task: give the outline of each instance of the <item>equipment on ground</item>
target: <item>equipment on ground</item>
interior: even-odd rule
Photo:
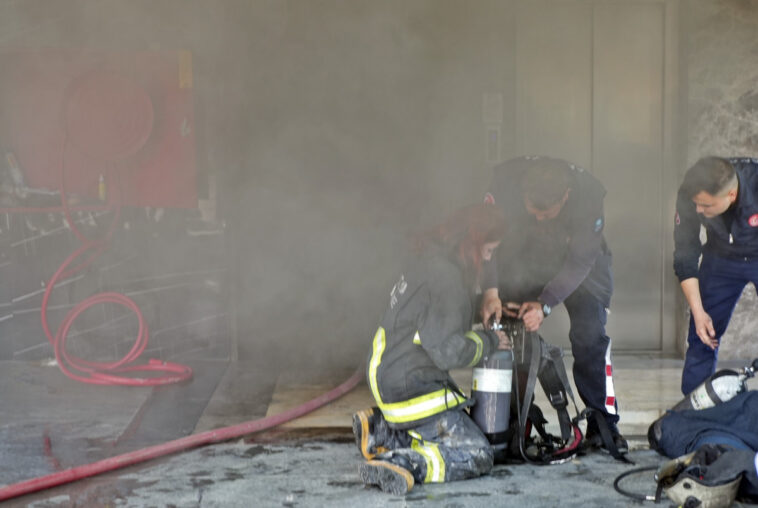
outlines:
[[[687,410],[700,410],[710,408],[732,399],[740,393],[747,391],[746,380],[753,377],[758,369],[758,359],[754,359],[752,363],[736,371],[729,369],[720,370],[709,377],[694,390],[672,408],[675,413]],[[662,437],[662,422],[666,415],[665,413],[650,425],[647,436],[651,448],[660,452],[661,451],[659,443]]]
[[[517,424],[515,428],[517,449],[524,461],[535,464],[560,464],[573,458],[581,449],[583,435],[578,425],[581,416],[576,405],[571,387],[566,373],[561,349],[546,342],[535,332],[527,332],[522,321],[517,319],[505,318],[505,328],[513,343],[515,354],[515,380]],[[560,437],[549,434],[544,428],[547,421],[539,407],[534,404],[534,390],[538,379],[552,407],[556,410],[561,434]],[[576,417],[572,419],[568,411],[569,399],[573,404]],[[532,428],[537,432],[537,436],[531,437]]]
[[[708,378],[671,409],[675,411],[681,411],[691,409],[699,410],[708,408],[729,400],[738,394],[747,391],[746,380],[753,377],[758,369],[758,359],[754,359],[752,364],[735,371],[728,369],[720,370]]]
[[[602,414],[589,408],[579,413],[565,368],[561,349],[546,342],[535,332],[527,332],[521,319],[503,316],[501,323],[489,323],[490,330],[501,330],[511,339],[512,351],[496,351],[483,360],[473,371],[472,398],[476,401],[470,414],[493,446],[496,462],[527,462],[540,465],[557,464],[570,460],[583,450],[584,437],[578,423],[585,419],[597,428],[604,446],[615,459],[630,462],[615,444],[612,432]],[[545,426],[547,421],[539,407],[534,402],[534,391],[538,379],[548,400],[557,413],[560,437],[547,433]],[[569,401],[573,405],[576,416],[572,418],[569,413]]]
[[[655,474],[658,487],[657,498],[661,490],[679,506],[689,506],[701,508],[725,508],[731,506],[737,494],[744,473],[740,467],[736,467],[737,463],[744,462],[740,456],[745,452],[722,445],[707,444],[688,454],[670,461],[662,465]]]
[[[499,374],[505,380],[510,363],[512,387],[508,394],[508,405],[503,406],[505,399],[504,392],[499,393],[497,399],[475,394],[483,391],[478,380],[472,395],[478,400],[471,412],[473,416],[481,399],[484,406],[479,411],[498,415],[496,422],[479,416],[474,419],[493,444],[496,462],[526,462],[543,465],[561,463],[571,459],[579,452],[583,434],[577,425],[580,418],[566,373],[560,349],[547,343],[535,332],[526,332],[522,320],[503,316],[502,322],[489,324],[491,329],[503,331],[512,341],[512,351],[499,351],[486,361],[497,362]],[[561,431],[560,437],[549,434],[545,429],[546,420],[541,410],[534,403],[534,390],[538,379],[558,417]],[[568,413],[568,400],[573,403],[577,416],[573,420]],[[481,371],[474,376],[481,376]]]
[[[695,451],[668,461],[659,466],[647,466],[629,470],[619,475],[614,482],[614,488],[618,493],[639,501],[650,501],[659,504],[664,494],[680,508],[726,508],[731,506],[740,491],[740,484],[746,471],[754,471],[752,452],[737,450],[725,445],[706,444]],[[654,495],[633,492],[621,487],[622,480],[630,476],[655,470],[653,480],[657,483]]]

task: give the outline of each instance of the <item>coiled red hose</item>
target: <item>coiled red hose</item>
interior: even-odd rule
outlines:
[[[60,186],[61,208],[71,230],[83,244],[66,259],[47,283],[41,306],[41,321],[47,339],[53,346],[57,363],[62,372],[70,378],[84,383],[108,385],[151,386],[162,385],[184,381],[192,378],[192,369],[184,365],[152,359],[145,364],[135,365],[126,365],[136,360],[146,348],[149,337],[148,327],[137,304],[125,295],[112,292],[96,294],[80,302],[66,315],[53,337],[47,318],[47,308],[50,295],[60,278],[70,276],[80,271],[90,264],[106,247],[116,229],[120,216],[120,202],[111,206],[114,211],[112,220],[102,240],[90,240],[77,228],[68,203],[65,180],[65,150],[66,142],[65,137],[61,154],[61,181]],[[67,334],[77,317],[90,307],[105,303],[111,303],[123,305],[135,313],[139,324],[138,333],[132,348],[122,359],[112,362],[93,362],[68,354],[65,348]],[[146,377],[125,376],[111,373],[124,373],[138,371],[169,372],[165,375]],[[89,257],[79,265],[69,269],[69,265],[87,251],[92,251]]]
[[[347,380],[332,390],[297,407],[276,415],[198,434],[193,435],[120,455],[89,464],[75,467],[48,475],[10,485],[0,488],[0,501],[6,500],[86,478],[170,454],[204,445],[216,443],[236,438],[276,426],[306,414],[332,401],[353,389],[363,377],[363,369],[360,368]]]
[[[42,300],[41,311],[41,318],[43,329],[48,339],[53,346],[57,363],[62,372],[70,378],[84,383],[99,384],[141,386],[153,386],[174,383],[189,379],[192,375],[192,370],[188,366],[152,359],[147,364],[133,365],[126,365],[136,360],[142,353],[147,345],[149,336],[148,327],[136,303],[125,295],[112,292],[96,294],[80,302],[66,315],[53,337],[47,319],[47,309],[50,295],[57,282],[64,274],[70,275],[86,267],[103,248],[104,243],[89,241],[74,252],[64,261],[47,284]],[[137,336],[134,344],[130,351],[121,359],[113,362],[93,362],[82,359],[68,353],[65,348],[67,334],[76,318],[91,306],[104,303],[113,303],[122,305],[133,311],[137,315],[139,326]],[[154,377],[137,377],[109,374],[108,372],[124,373],[136,371],[163,371],[171,374]],[[68,269],[69,265],[83,254],[94,249],[94,253],[84,262],[72,269]]]

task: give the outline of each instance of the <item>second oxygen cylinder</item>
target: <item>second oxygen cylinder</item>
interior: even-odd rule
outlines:
[[[509,422],[512,378],[513,358],[512,350],[496,350],[488,356],[482,359],[478,365],[473,369],[472,388],[471,396],[476,402],[470,411],[473,419],[485,435],[491,444],[504,443]]]
[[[747,389],[746,380],[754,376],[758,365],[758,358],[752,364],[736,371],[727,369],[719,371],[712,375],[691,392],[682,400],[671,409],[678,411],[692,409],[699,410],[709,408],[733,398]]]

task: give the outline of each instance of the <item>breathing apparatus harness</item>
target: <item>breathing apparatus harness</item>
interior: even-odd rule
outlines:
[[[517,424],[514,430],[517,442],[517,450],[523,460],[529,463],[543,465],[564,463],[577,455],[583,435],[575,423],[579,415],[568,380],[564,382],[565,372],[559,349],[550,350],[542,347],[544,343],[536,333],[526,331],[522,321],[504,317],[503,330],[511,339],[514,351],[514,387]],[[557,411],[561,434],[560,438],[547,433],[545,426],[547,422],[539,408],[533,403],[535,386],[538,377],[552,406]],[[523,393],[519,384],[523,367],[529,365]],[[573,420],[569,417],[567,396],[571,398],[577,417]],[[531,439],[532,427],[538,433],[538,439]],[[559,370],[563,370],[564,377],[554,375]],[[556,359],[560,360],[556,368]],[[545,368],[550,364],[554,368]],[[547,371],[553,376],[547,376]]]
[[[560,464],[570,460],[583,450],[583,435],[579,427],[580,420],[594,421],[607,450],[616,459],[624,462],[631,463],[616,447],[612,435],[603,415],[597,411],[590,409],[579,411],[564,366],[561,349],[547,343],[535,332],[527,332],[522,321],[504,316],[501,328],[511,339],[514,352],[514,389],[517,420],[516,437],[517,443],[512,443],[511,452],[518,452],[523,460],[529,463],[539,465]],[[556,410],[561,434],[560,437],[549,434],[545,428],[546,420],[541,410],[533,403],[535,386],[538,378],[552,407]],[[528,367],[523,395],[519,385],[519,370]],[[574,408],[575,417],[571,418],[568,407],[570,401]],[[537,433],[537,438],[531,438],[532,427]]]

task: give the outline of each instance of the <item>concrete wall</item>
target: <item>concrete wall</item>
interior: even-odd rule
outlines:
[[[686,46],[687,86],[687,165],[682,172],[699,158],[706,155],[735,156],[758,156],[758,2],[747,0],[687,0],[681,5]],[[754,286],[749,285],[741,297],[720,348],[720,359],[748,358],[758,356],[758,343],[755,332],[758,327],[757,299]],[[682,344],[686,339],[686,328],[681,330]]]

